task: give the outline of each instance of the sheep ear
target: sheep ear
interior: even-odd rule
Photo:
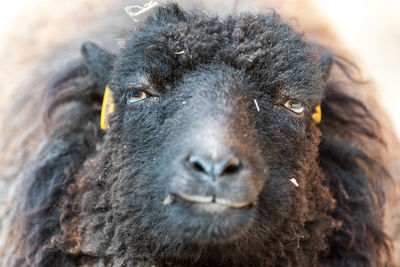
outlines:
[[[323,78],[326,81],[328,79],[332,66],[334,63],[334,56],[332,52],[327,48],[317,43],[309,41],[308,43],[315,52],[316,50],[318,64]]]
[[[320,69],[322,73],[323,79],[326,81],[328,79],[330,71],[332,67],[334,60],[333,55],[330,53],[320,53],[320,56],[318,61]]]
[[[85,42],[81,48],[81,52],[85,63],[89,71],[90,78],[97,83],[99,92],[99,94],[103,94],[105,88],[107,83],[111,80],[111,74],[113,66],[113,62],[115,61],[116,56],[101,48],[95,44],[90,42]]]

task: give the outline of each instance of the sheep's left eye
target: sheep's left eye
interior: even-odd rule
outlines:
[[[142,91],[138,91],[140,92],[134,92],[130,93],[127,97],[127,103],[129,104],[134,103],[149,97],[150,96],[146,93]]]
[[[304,110],[305,106],[302,101],[296,100],[289,100],[285,102],[284,106],[294,112],[298,114],[301,114]]]

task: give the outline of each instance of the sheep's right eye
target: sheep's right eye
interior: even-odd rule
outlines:
[[[149,94],[145,93],[147,92],[139,91],[132,91],[128,93],[126,98],[127,104],[131,104],[142,100],[149,97]]]
[[[302,101],[296,100],[288,100],[288,101],[284,103],[284,106],[289,109],[293,112],[299,114],[300,114],[304,111],[305,107],[305,106]]]

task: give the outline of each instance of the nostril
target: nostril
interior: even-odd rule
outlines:
[[[226,174],[227,175],[234,174],[239,171],[241,166],[240,161],[237,157],[234,157],[227,161],[220,174],[221,176]]]
[[[189,156],[187,160],[189,163],[191,168],[196,171],[199,172],[203,173],[208,174],[212,171],[212,166],[211,164],[206,162],[205,160],[200,157],[194,156]]]
[[[203,167],[199,162],[192,162],[192,164],[191,162],[192,166],[196,171],[206,173],[206,171]]]
[[[219,175],[221,176],[224,175],[231,175],[236,173],[240,171],[241,165],[240,161],[237,157],[233,157],[227,161],[223,167],[222,170]]]

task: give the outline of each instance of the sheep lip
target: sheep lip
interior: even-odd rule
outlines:
[[[200,203],[209,204],[207,203],[212,203],[213,199],[213,197],[211,196],[205,196],[193,195],[189,195],[184,193],[180,193],[178,194],[174,194],[176,195],[182,199],[189,202]]]
[[[233,202],[227,199],[219,198],[215,198],[215,200],[213,196],[208,196],[190,195],[183,193],[181,193],[177,194],[176,192],[175,196],[177,196],[183,200],[189,202],[208,205],[206,204],[215,205],[216,205],[229,208],[242,208],[251,206],[255,203],[253,202]]]

